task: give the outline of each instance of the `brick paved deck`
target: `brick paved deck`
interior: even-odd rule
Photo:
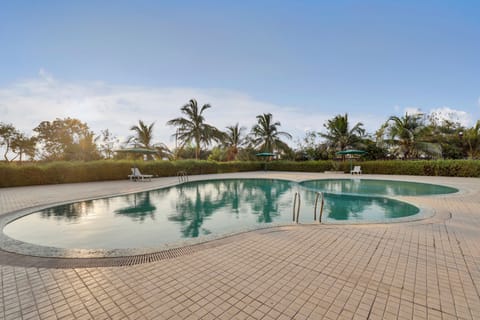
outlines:
[[[464,178],[365,176],[362,177],[408,180],[444,184],[459,187],[463,192],[453,195],[404,198],[416,204],[432,208],[437,212],[433,218],[415,222],[390,224],[350,225],[310,225],[288,226],[256,231],[218,240],[217,245],[205,246],[153,262],[121,267],[55,268],[51,265],[37,266],[28,257],[5,259],[0,254],[0,319],[304,319],[480,319],[480,180]],[[176,183],[176,178],[163,178],[144,183],[123,181],[0,189],[0,215],[25,208],[57,202],[136,191]],[[222,175],[232,177],[265,176],[295,180],[332,177],[325,174],[271,172]]]

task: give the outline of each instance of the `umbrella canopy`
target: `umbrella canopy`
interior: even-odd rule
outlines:
[[[361,155],[367,153],[366,151],[353,149],[347,149],[349,150],[344,150],[336,152],[337,155],[356,155],[354,154]],[[350,171],[352,171],[352,160],[350,157]]]
[[[356,154],[365,154],[366,152],[367,151],[352,149],[347,149],[349,150],[345,150],[341,151],[335,153],[339,155]]]
[[[256,156],[261,157],[265,157],[274,156],[277,154],[267,152],[263,152],[261,153],[257,153]]]
[[[261,153],[257,153],[256,156],[258,157],[262,157],[266,158],[268,157],[272,157],[276,156],[276,154],[267,152],[263,152]],[[264,168],[265,171],[267,171],[267,161],[265,161]]]

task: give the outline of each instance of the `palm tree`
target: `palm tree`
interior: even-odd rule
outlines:
[[[156,150],[158,156],[163,157],[170,155],[170,151],[166,145],[162,143],[158,143],[154,144],[153,141],[153,132],[154,122],[148,125],[141,120],[139,120],[139,124],[131,127],[130,130],[136,133],[128,138],[127,143],[133,143],[137,147],[139,147],[147,149]],[[150,153],[147,156],[148,159],[152,159]]]
[[[348,148],[352,148],[360,144],[362,138],[365,134],[365,130],[363,128],[363,122],[356,123],[350,130],[350,126],[347,113],[344,115],[338,115],[331,119],[323,126],[327,129],[327,133],[319,133],[319,135],[327,140],[330,146],[336,151],[342,151]]]
[[[277,130],[281,126],[280,122],[273,122],[272,116],[271,112],[266,114],[259,115],[255,118],[257,118],[257,124],[253,126],[251,132],[251,136],[254,147],[264,152],[272,152],[276,150],[288,151],[290,149],[288,145],[280,139],[283,138],[281,137],[291,139],[292,137],[289,133]]]
[[[207,146],[213,141],[219,141],[223,138],[223,134],[215,127],[205,123],[205,119],[203,113],[206,109],[211,108],[210,104],[203,105],[199,110],[197,102],[195,99],[191,99],[188,103],[181,108],[181,112],[187,117],[180,117],[168,121],[167,125],[175,126],[178,128],[177,133],[173,135],[180,141],[182,142],[181,147],[188,143],[193,141],[195,144],[195,158],[198,159],[200,154],[201,146],[203,144]]]
[[[418,156],[419,151],[423,151],[430,154],[441,155],[441,151],[438,144],[426,142],[425,139],[428,129],[423,122],[423,114],[410,114],[406,113],[404,117],[391,116],[387,122],[389,123],[389,127],[390,143],[398,146],[403,155],[406,159]]]
[[[145,124],[141,119],[138,125],[131,126],[130,130],[135,132],[135,135],[129,136],[127,142],[130,143],[134,143],[136,147],[140,147],[148,149],[152,149],[153,132],[154,122],[149,125]]]
[[[245,129],[244,127],[239,127],[238,123],[233,126],[227,126],[227,130],[225,133],[223,145],[227,148],[227,161],[231,161],[236,159],[239,151],[239,147],[244,143],[244,139],[242,136],[242,134]]]

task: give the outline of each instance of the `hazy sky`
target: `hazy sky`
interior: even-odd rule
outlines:
[[[3,1],[0,9],[0,122],[11,123],[28,134],[42,121],[71,116],[86,122],[97,133],[106,127],[122,138],[129,135],[129,127],[141,120],[155,123],[155,139],[172,145],[171,134],[176,130],[164,124],[180,114],[179,108],[193,98],[212,105],[205,115],[208,122],[222,129],[237,122],[250,129],[257,114],[271,112],[282,125],[282,129],[300,138],[305,130],[322,131],[325,121],[338,114],[348,113],[352,123],[362,121],[369,132],[373,132],[392,115],[402,115],[407,111],[419,109],[424,112],[439,111],[471,127],[480,117],[480,1],[177,1],[116,1]]]

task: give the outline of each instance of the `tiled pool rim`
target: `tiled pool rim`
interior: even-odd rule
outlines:
[[[89,197],[84,199],[72,201],[63,201],[14,211],[0,216],[0,250],[10,253],[28,256],[49,258],[72,259],[96,259],[113,258],[112,265],[130,265],[136,262],[141,263],[154,261],[160,257],[169,257],[168,251],[173,256],[177,255],[181,248],[200,248],[202,244],[213,242],[213,241],[227,238],[251,231],[291,226],[297,224],[289,223],[270,223],[253,227],[241,229],[231,233],[217,234],[170,243],[154,247],[144,248],[102,249],[69,249],[43,246],[27,243],[11,238],[4,234],[3,229],[10,222],[37,211],[59,205],[82,201],[100,199],[114,196],[132,194],[139,191],[112,194],[109,196]],[[422,205],[410,200],[400,196],[396,197],[385,197],[405,202],[414,205],[420,209],[419,213],[413,216],[377,221],[362,222],[358,221],[343,221],[329,222],[323,225],[358,225],[400,223],[404,223],[413,222],[430,218],[435,215],[435,211],[431,208]],[[152,187],[150,190],[166,188],[182,184],[180,183],[173,183],[158,187]],[[201,181],[216,180],[220,178],[213,175],[194,181]],[[272,179],[285,180],[298,183],[311,179],[296,180],[280,178],[274,178]],[[446,196],[441,194],[439,195],[430,195],[416,196],[413,198],[422,197],[427,197]],[[313,225],[319,223],[311,222],[299,222],[303,225]],[[455,195],[463,193],[462,189],[455,187],[459,190]],[[260,177],[245,179],[265,179]],[[374,180],[389,180],[384,178],[378,179]],[[119,259],[123,261],[119,263]],[[161,255],[162,252],[166,254]]]

